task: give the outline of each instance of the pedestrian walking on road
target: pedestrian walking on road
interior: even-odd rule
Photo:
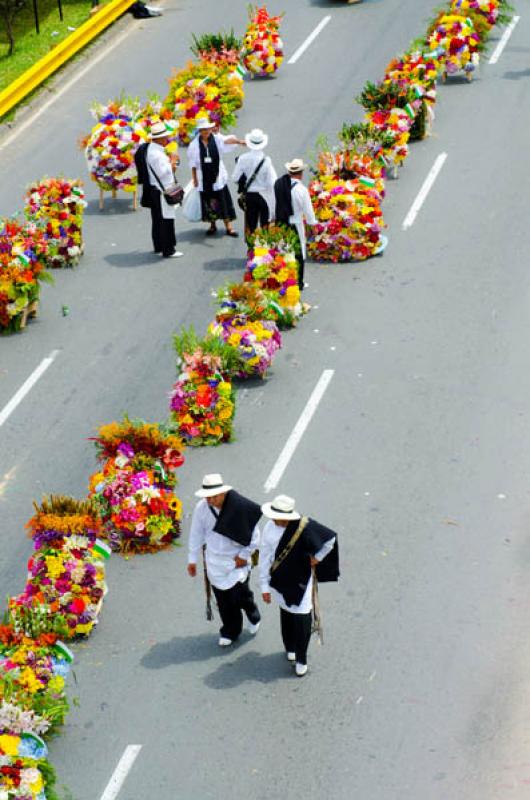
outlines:
[[[157,122],[151,127],[151,141],[145,151],[145,159],[148,182],[144,182],[142,205],[148,204],[151,212],[152,227],[151,229],[154,252],[159,254],[166,258],[177,258],[184,254],[176,249],[177,240],[175,229],[175,207],[167,203],[163,192],[175,184],[174,166],[164,149],[171,139],[165,123]]]
[[[304,287],[304,269],[306,257],[306,238],[305,225],[315,225],[317,221],[314,213],[309,192],[302,182],[304,169],[308,167],[299,157],[285,164],[287,172],[275,182],[275,189],[276,210],[275,215],[276,221],[287,225],[296,232],[299,242],[299,251],[296,256],[299,268],[299,287],[302,291]]]
[[[265,603],[270,604],[273,596],[280,606],[281,634],[288,661],[294,663],[296,675],[302,678],[307,672],[307,654],[312,628],[322,634],[318,594],[318,582],[339,579],[337,538],[335,533],[314,520],[301,516],[295,508],[295,500],[285,495],[278,495],[272,502],[263,504],[261,510],[269,520],[264,528],[261,540],[259,564],[262,597]]]
[[[234,643],[242,632],[244,611],[249,623],[248,629],[253,636],[257,633],[261,617],[249,585],[252,553],[258,548],[259,534],[258,521],[261,515],[260,506],[241,495],[224,483],[220,474],[209,474],[204,476],[202,487],[195,493],[200,499],[193,511],[189,543],[188,574],[192,577],[196,577],[199,558],[204,561],[207,602],[207,617],[211,620],[210,597],[210,585],[215,595],[222,623],[220,630],[219,646],[225,647]]]
[[[277,176],[271,160],[264,152],[268,142],[268,136],[260,129],[254,129],[244,137],[248,150],[239,157],[232,178],[234,182],[238,183],[239,195],[244,198],[245,222],[245,231],[247,235],[253,233],[257,227],[267,227],[269,223],[274,217],[275,204],[274,199],[274,186]]]
[[[211,224],[205,235],[213,236],[216,232],[216,220],[223,220],[227,236],[237,237],[238,233],[232,228],[232,221],[236,219],[236,215],[231,195],[228,186],[228,174],[222,158],[223,154],[233,151],[237,145],[245,145],[245,141],[239,139],[235,136],[225,136],[215,130],[215,124],[206,119],[200,119],[197,125],[197,135],[191,142],[188,149],[188,158],[192,173],[192,181],[194,186],[199,189],[201,200],[202,220]]]

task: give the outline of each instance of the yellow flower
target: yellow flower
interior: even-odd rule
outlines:
[[[6,755],[12,756],[16,756],[18,753],[18,748],[20,740],[18,736],[14,736],[5,734],[7,735],[0,735],[0,750],[4,751]]]
[[[222,381],[217,385],[217,390],[218,392],[221,397],[229,397],[231,392],[231,384],[228,382]]]
[[[182,512],[182,503],[178,497],[173,496],[168,504],[172,512],[173,510],[174,516],[178,519],[180,519]]]
[[[63,676],[55,676],[49,681],[48,686],[52,692],[57,693],[61,692],[63,690],[65,683]]]
[[[38,691],[42,688],[42,684],[38,680],[32,670],[28,667],[21,672],[20,678],[20,682],[32,695]]]

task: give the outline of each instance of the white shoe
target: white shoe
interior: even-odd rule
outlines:
[[[261,622],[261,620],[254,624],[249,622],[248,626],[248,630],[251,635],[256,635],[259,629]]]
[[[227,647],[233,644],[233,641],[225,637],[220,636],[218,643],[220,647]]]
[[[179,251],[175,251],[174,253],[169,256],[169,258],[179,258],[183,256],[184,254],[183,252]]]
[[[286,653],[286,657],[289,662],[295,662],[296,658],[296,654],[293,652],[287,651]]]
[[[296,663],[295,670],[296,674],[298,677],[302,677],[306,674],[308,669],[307,664],[304,664]]]

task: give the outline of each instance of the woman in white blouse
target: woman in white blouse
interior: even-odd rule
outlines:
[[[216,234],[216,220],[223,220],[227,235],[237,237],[238,233],[232,228],[232,222],[236,217],[235,210],[228,186],[228,174],[222,159],[223,154],[233,151],[237,145],[245,145],[244,140],[240,140],[235,136],[225,136],[214,131],[216,125],[207,119],[201,119],[198,123],[197,128],[198,134],[191,142],[188,149],[188,158],[192,173],[193,185],[199,190],[201,199],[202,220],[211,224],[205,234],[211,236]]]

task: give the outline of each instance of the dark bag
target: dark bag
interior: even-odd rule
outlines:
[[[182,204],[185,192],[183,187],[176,181],[165,189],[162,184],[158,176],[150,164],[150,168],[160,187],[165,200],[170,206]]]
[[[246,196],[252,183],[253,183],[265,161],[265,156],[257,166],[248,181],[248,182],[241,179],[238,184],[239,191],[237,201],[239,206],[241,210],[246,211],[247,203],[247,198]]]
[[[134,159],[138,177],[138,184],[142,186],[142,195],[140,201],[142,207],[148,208],[152,207],[151,189],[146,158],[147,154],[148,143],[142,143],[135,152]]]

